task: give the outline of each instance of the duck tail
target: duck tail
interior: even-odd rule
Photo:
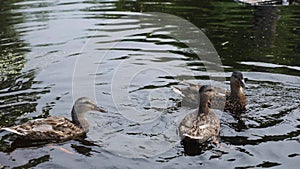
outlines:
[[[192,83],[193,82],[189,82],[185,80],[183,81],[182,81],[179,83],[190,86],[191,87],[198,87],[200,89],[198,84]]]
[[[193,136],[188,134],[184,134],[182,135],[191,139],[197,140],[204,139],[202,137],[198,136]]]
[[[171,85],[172,90],[176,93],[183,97],[185,96],[182,92],[180,88],[172,86]]]
[[[0,130],[6,130],[6,131],[14,133],[20,135],[24,136],[25,134],[17,131],[17,130],[11,128],[3,127],[5,128],[1,128]]]

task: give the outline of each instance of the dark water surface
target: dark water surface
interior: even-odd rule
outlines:
[[[300,162],[300,46],[300,6],[296,3],[286,6],[249,6],[229,1],[209,1],[199,0],[177,1],[163,1],[67,0],[62,1],[54,0],[35,1],[13,0],[0,2],[0,126],[10,126],[22,123],[28,120],[55,115],[70,117],[70,112],[73,102],[79,96],[89,96],[110,111],[106,114],[90,113],[87,117],[92,125],[85,140],[73,140],[61,143],[34,143],[18,140],[16,136],[3,131],[0,132],[0,168],[158,168],[299,168]],[[185,44],[198,41],[196,35],[199,30],[203,31],[214,46],[220,57],[225,74],[219,71],[209,74],[227,80],[224,87],[228,88],[228,78],[233,70],[241,70],[247,79],[246,93],[248,98],[247,112],[238,120],[228,113],[218,112],[221,120],[221,147],[206,145],[198,155],[190,156],[186,154],[177,133],[177,126],[189,109],[183,108],[176,108],[175,103],[181,97],[172,92],[171,87],[183,80],[205,84],[216,83],[207,72],[206,62],[202,60]],[[191,22],[198,31],[192,27],[185,30],[185,40],[173,38],[181,30],[182,22],[163,21],[154,13],[150,14],[145,12],[161,12],[162,17],[167,13]],[[213,52],[203,48],[202,52]]]

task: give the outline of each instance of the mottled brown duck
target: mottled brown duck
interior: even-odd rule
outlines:
[[[41,140],[39,141],[48,140],[66,140],[75,139],[84,136],[89,130],[89,123],[85,117],[85,113],[89,111],[93,111],[106,112],[103,108],[97,106],[94,101],[86,97],[80,97],[75,103],[73,107],[71,112],[72,120],[70,120],[64,117],[58,116],[52,116],[42,119],[38,119],[32,120],[17,126],[0,128],[1,130],[5,130],[19,135],[20,138],[27,140]]]
[[[219,88],[215,88],[219,93],[223,93],[224,95],[213,98],[211,104],[212,108],[221,109],[227,110],[231,112],[244,112],[246,109],[246,97],[243,90],[245,88],[245,84],[244,80],[243,75],[242,73],[238,71],[234,71],[231,76],[230,79],[230,91],[227,91],[223,89]],[[201,86],[202,85],[188,83],[189,86],[185,88],[181,88],[173,87],[174,91],[182,95],[182,100],[179,105],[183,107],[197,108],[199,101],[199,96],[198,92]]]
[[[200,95],[199,108],[194,111],[191,113],[187,114],[181,122],[179,126],[179,134],[182,140],[185,139],[190,139],[194,140],[199,143],[202,143],[210,139],[212,139],[214,143],[217,143],[217,139],[216,139],[219,134],[220,126],[220,122],[218,118],[211,108],[209,106],[211,98],[216,96],[217,92],[215,88],[211,86],[205,85],[200,88],[198,95],[199,94]]]

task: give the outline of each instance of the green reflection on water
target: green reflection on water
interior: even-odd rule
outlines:
[[[300,39],[299,28],[299,5],[283,6],[249,6],[238,4],[232,1],[201,1],[197,0],[181,1],[164,1],[160,0],[152,1],[128,1],[122,0],[116,2],[116,10],[122,11],[145,12],[162,12],[175,15],[187,19],[201,29],[205,31],[206,34],[213,43],[221,57],[224,65],[232,66],[235,69],[250,71],[262,71],[295,75],[299,75],[298,71],[283,68],[277,69],[273,69],[261,67],[241,65],[240,61],[254,61],[294,66],[300,66],[300,59],[299,54],[300,48],[298,43]]]

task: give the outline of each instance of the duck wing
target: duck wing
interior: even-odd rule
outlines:
[[[185,139],[183,138],[188,137],[191,139],[198,140],[199,143],[202,143],[206,141],[214,136],[216,136],[219,134],[220,124],[219,120],[216,115],[212,112],[208,113],[208,115],[204,117],[197,117],[197,112],[196,112],[186,115],[185,117],[182,121],[179,128],[179,131],[181,139]]]
[[[226,99],[225,110],[227,110],[234,113],[242,113],[246,111],[246,96],[243,94],[237,98],[231,97],[230,94],[226,96]]]
[[[43,119],[38,119],[29,121],[23,124],[11,127],[6,127],[1,129],[20,135],[23,139],[34,140],[65,140],[75,138],[85,134],[85,132],[80,128],[74,124],[68,119],[64,117],[57,116],[54,116]]]

